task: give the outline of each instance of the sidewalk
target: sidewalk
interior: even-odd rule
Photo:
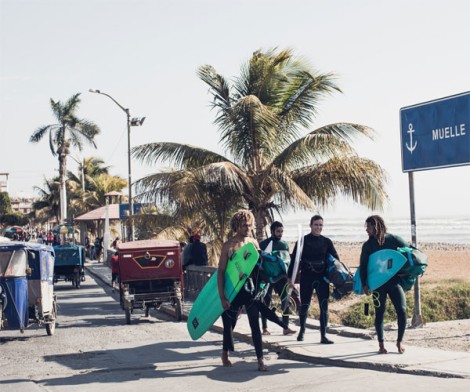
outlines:
[[[377,342],[371,339],[364,330],[357,329],[340,326],[330,326],[328,329],[329,337],[336,343],[332,345],[320,345],[319,324],[318,320],[309,319],[304,341],[299,343],[296,339],[296,335],[284,336],[280,327],[270,323],[271,335],[263,336],[263,342],[265,347],[273,351],[278,352],[281,357],[301,361],[332,366],[367,369],[371,370],[441,377],[450,377],[470,379],[470,353],[448,351],[410,346],[405,343],[406,352],[398,355],[394,342],[386,342],[386,346],[389,352],[386,356],[377,354],[378,346]],[[111,281],[111,272],[109,267],[104,264],[88,260],[85,266],[88,272],[108,285]],[[247,317],[242,316],[237,323],[234,335],[241,340],[251,342],[250,330]],[[211,329],[222,333],[222,322],[220,317]],[[183,306],[184,318],[188,316],[190,306]],[[291,327],[298,330],[298,326]]]

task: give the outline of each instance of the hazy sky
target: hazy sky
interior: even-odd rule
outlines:
[[[34,194],[32,186],[43,186],[43,178],[57,175],[58,162],[50,153],[47,137],[38,144],[29,144],[29,137],[39,126],[54,123],[48,99],[65,101],[78,91],[83,94],[78,116],[94,121],[102,130],[96,141],[99,149],[71,153],[77,159],[93,155],[103,158],[112,168],[111,173],[127,178],[127,131],[125,114],[107,97],[87,92],[91,88],[98,89],[111,95],[135,116],[146,116],[144,126],[132,128],[131,146],[160,140],[193,144],[221,152],[216,127],[212,124],[215,113],[210,110],[208,88],[196,75],[197,67],[209,63],[228,78],[238,75],[240,66],[258,49],[291,47],[318,71],[335,73],[342,92],[324,99],[312,129],[334,122],[354,122],[370,126],[378,132],[374,142],[359,140],[355,146],[360,154],[375,160],[385,168],[389,175],[387,190],[390,196],[384,215],[407,215],[409,211],[408,175],[401,171],[399,109],[406,106],[470,90],[470,54],[468,41],[470,36],[470,0],[387,0],[316,0],[178,1],[56,0],[44,1],[0,0],[0,137],[1,143],[0,172],[10,172],[9,190],[11,195]],[[470,216],[470,166],[414,173],[417,216],[456,214]],[[323,213],[334,215],[360,215],[368,212],[349,201],[341,201]],[[134,161],[132,171],[134,181],[155,170]],[[75,171],[78,165],[69,159],[68,167]]]

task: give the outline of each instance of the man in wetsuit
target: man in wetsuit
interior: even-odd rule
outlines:
[[[274,254],[281,258],[285,263],[287,268],[290,261],[289,247],[288,243],[282,240],[284,228],[282,222],[275,221],[270,225],[271,237],[259,243],[260,249],[264,251],[271,242],[272,244],[272,254]],[[288,301],[289,297],[288,292],[287,276],[283,276],[273,283],[271,283],[264,298],[264,303],[269,307],[271,302],[271,298],[273,289],[280,296],[283,312],[282,320],[287,326],[289,322],[289,312]],[[267,328],[267,318],[262,314],[262,321],[263,335],[271,335]],[[283,330],[284,335],[290,335],[296,332],[288,327]]]
[[[402,342],[405,331],[407,319],[406,310],[406,296],[401,284],[398,274],[372,292],[375,311],[375,327],[379,344],[379,354],[387,354],[384,344],[384,333],[383,326],[387,295],[388,295],[395,308],[397,314],[398,324],[397,348],[399,353],[404,353],[405,349],[402,345]],[[367,285],[369,256],[377,251],[385,249],[390,249],[395,250],[399,247],[406,247],[410,244],[399,236],[387,233],[387,228],[383,219],[377,215],[372,215],[366,219],[366,231],[369,238],[363,245],[360,258],[360,276],[365,294],[369,295],[370,291]]]
[[[328,253],[339,260],[339,257],[330,239],[321,235],[323,227],[323,219],[320,215],[316,215],[311,218],[310,225],[311,231],[308,235],[304,236],[304,243],[300,261],[300,293],[301,303],[299,311],[300,328],[297,340],[302,342],[304,339],[305,329],[308,312],[314,289],[316,293],[320,310],[320,326],[321,338],[320,342],[323,344],[330,344],[335,343],[326,337],[326,332],[328,320],[328,309],[329,285],[324,278],[326,275],[326,262]],[[291,284],[296,281],[296,276],[292,278],[294,263],[290,263],[288,274]],[[298,250],[298,244],[297,242],[290,260],[295,260],[296,254]]]

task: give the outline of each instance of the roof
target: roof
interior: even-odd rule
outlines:
[[[119,244],[118,251],[131,250],[140,250],[150,248],[166,248],[179,247],[179,242],[172,240],[138,240],[140,241],[135,241],[123,243]]]
[[[76,221],[86,221],[101,220],[105,220],[105,216],[106,206],[104,206],[88,212],[75,218]],[[110,220],[119,220],[119,204],[108,204],[108,216]]]
[[[0,250],[3,251],[16,250],[20,249],[35,250],[37,251],[42,250],[53,252],[53,247],[48,245],[31,242],[10,241],[12,242],[2,242],[0,245]]]

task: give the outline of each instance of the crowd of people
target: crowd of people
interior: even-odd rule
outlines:
[[[312,297],[315,291],[320,311],[320,344],[335,344],[327,335],[329,286],[325,279],[327,255],[331,255],[339,261],[339,256],[331,239],[321,235],[324,221],[321,215],[314,215],[310,221],[310,233],[304,236],[302,249],[299,259],[298,275],[293,277],[294,263],[290,260],[295,260],[300,247],[296,242],[293,253],[284,259],[288,266],[287,275],[273,284],[262,302],[257,295],[257,290],[241,289],[231,303],[225,296],[225,273],[229,260],[236,251],[247,243],[253,243],[257,249],[265,250],[270,247],[269,252],[289,251],[288,245],[282,240],[283,224],[275,221],[271,226],[271,237],[258,244],[253,235],[254,216],[249,210],[240,210],[233,217],[230,224],[234,236],[223,244],[218,267],[218,292],[224,311],[222,315],[223,327],[222,362],[223,366],[232,366],[228,353],[234,350],[233,331],[236,325],[240,309],[244,306],[249,322],[252,339],[257,358],[258,371],[267,371],[263,356],[262,335],[271,334],[267,328],[266,311],[266,303],[269,307],[272,290],[276,291],[280,298],[284,312],[282,322],[274,321],[283,328],[283,334],[289,335],[295,332],[288,327],[289,318],[288,293],[295,289],[295,283],[300,282],[300,305],[298,311],[300,327],[297,337],[297,341],[303,341],[306,330],[306,322]],[[396,310],[398,321],[397,349],[400,354],[405,352],[402,342],[406,325],[406,302],[404,292],[398,277],[394,277],[380,287],[371,292],[368,288],[367,266],[370,255],[379,250],[408,246],[407,242],[400,237],[388,233],[385,223],[380,216],[374,215],[366,218],[366,231],[369,238],[363,245],[360,260],[360,278],[366,294],[372,294],[375,308],[375,327],[379,344],[379,354],[387,354],[384,344],[383,323],[387,296],[389,296]],[[260,314],[262,319],[262,331],[259,322]]]

